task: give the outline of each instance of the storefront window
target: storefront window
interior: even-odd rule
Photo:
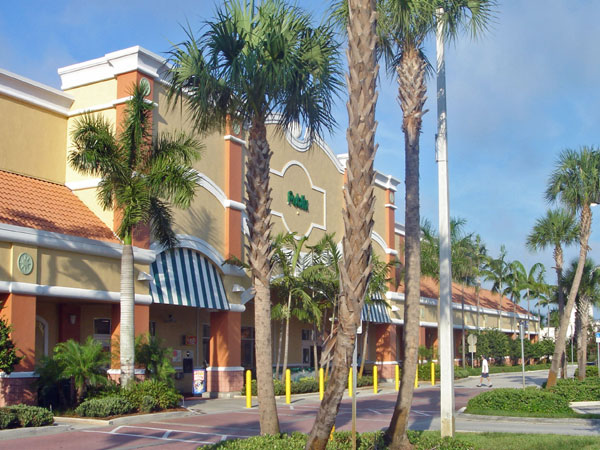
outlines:
[[[255,361],[255,347],[254,343],[255,339],[255,331],[254,327],[241,327],[241,343],[242,347],[241,351],[242,361],[242,367],[247,368],[254,367]]]
[[[94,339],[100,342],[105,350],[110,351],[111,333],[111,320],[103,318],[94,319]]]
[[[204,360],[208,365],[210,362],[210,325],[204,324],[203,327],[202,343],[203,355]]]

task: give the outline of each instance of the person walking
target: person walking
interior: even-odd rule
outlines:
[[[482,361],[481,366],[482,372],[481,370],[480,382],[477,386],[477,387],[481,387],[483,382],[484,377],[488,383],[488,387],[492,387],[491,381],[489,375],[489,368],[488,361],[485,356],[486,355],[481,355]]]

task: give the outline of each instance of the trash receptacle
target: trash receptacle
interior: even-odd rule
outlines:
[[[205,368],[195,368],[193,372],[193,395],[200,395],[206,392],[206,372],[207,372]]]

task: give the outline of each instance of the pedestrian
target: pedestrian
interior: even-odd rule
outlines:
[[[489,375],[489,367],[488,362],[485,356],[486,355],[481,355],[482,360],[481,367],[481,373],[480,382],[477,387],[481,387],[483,382],[484,377],[488,383],[488,387],[492,387],[491,381]]]

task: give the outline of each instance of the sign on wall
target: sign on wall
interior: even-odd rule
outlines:
[[[308,200],[304,197],[306,196],[298,194],[299,193],[294,194],[294,192],[290,190],[287,194],[287,201],[288,205],[292,205],[304,211],[308,211],[309,205]]]

